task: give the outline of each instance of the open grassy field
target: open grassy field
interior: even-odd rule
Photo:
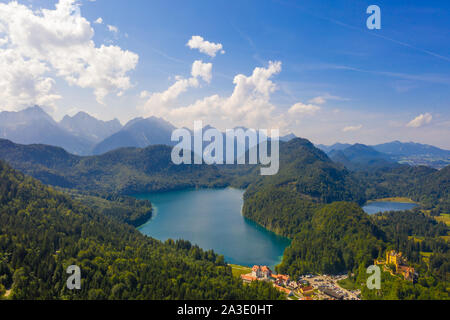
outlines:
[[[423,237],[411,236],[409,236],[408,239],[410,240],[414,240],[414,242],[419,243],[423,241]]]
[[[344,289],[349,290],[356,290],[358,289],[355,282],[350,280],[351,279],[346,278],[346,279],[341,280],[337,282],[338,285]]]
[[[437,222],[442,222],[446,224],[448,226],[450,226],[450,214],[442,214],[439,216],[435,217],[435,220],[439,221]]]
[[[252,269],[249,267],[242,266],[230,264],[229,265],[232,269],[232,274],[236,277],[240,277],[240,275],[245,274],[251,273]]]
[[[368,201],[368,203],[375,202],[392,202],[409,203],[416,203],[416,204],[418,203],[409,198],[403,197],[391,197],[389,198],[384,198]]]
[[[420,253],[422,257],[424,262],[428,265],[429,263],[430,256],[433,254],[430,252],[420,252]]]

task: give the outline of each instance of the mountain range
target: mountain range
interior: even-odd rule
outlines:
[[[398,162],[393,159],[389,155],[379,152],[372,147],[367,146],[362,144],[355,144],[344,149],[338,150],[335,149],[329,152],[328,155],[334,162],[337,162],[342,164],[349,169],[355,171],[360,170],[364,170],[368,168],[375,168],[392,167],[399,166]]]
[[[159,144],[171,145],[170,138],[175,127],[162,119],[152,117],[147,119],[137,118],[130,121],[124,126],[116,119],[109,121],[102,121],[84,112],[80,112],[73,116],[65,116],[59,123],[38,106],[34,106],[18,112],[0,112],[0,138],[7,139],[20,144],[42,144],[55,146],[63,148],[70,153],[77,155],[86,155],[99,154],[123,147],[144,147]]]
[[[92,153],[97,155],[116,149],[126,147],[132,147],[143,148],[152,145],[157,145],[159,144],[173,146],[171,139],[172,132],[177,128],[168,122],[160,118],[155,117],[151,117],[146,119],[142,118],[137,118],[130,121],[122,128],[96,145],[93,149]]]
[[[63,118],[59,124],[62,128],[74,135],[92,142],[93,143],[98,143],[103,140],[110,136],[119,131],[122,127],[121,123],[116,119],[109,121],[105,121],[99,120],[84,112],[80,112],[75,115],[71,117],[67,115]]]
[[[374,166],[376,167],[389,166],[395,163],[406,164],[413,166],[423,165],[439,169],[443,168],[450,164],[450,151],[442,149],[429,145],[410,142],[406,143],[398,141],[371,146],[359,144],[354,145],[338,143],[330,146],[322,145],[315,146],[327,153],[334,161],[339,162],[345,165],[350,169],[357,170],[364,166]]]
[[[172,146],[176,143],[171,141],[171,136],[176,127],[162,118],[153,117],[133,119],[123,126],[117,119],[109,121],[102,121],[84,112],[80,112],[73,116],[65,116],[60,122],[56,121],[40,107],[34,106],[18,112],[0,112],[0,138],[6,139],[19,144],[42,144],[55,146],[63,148],[68,152],[75,155],[99,155],[116,149],[129,147],[142,148],[153,145],[165,145]],[[367,166],[373,166],[378,167],[389,166],[397,162],[412,165],[424,165],[436,168],[443,168],[450,163],[450,151],[424,144],[395,142],[392,142],[373,146],[355,145],[339,143],[330,146],[322,145],[315,145],[335,161],[343,164],[352,170],[358,170]],[[289,142],[297,137],[293,134],[289,134],[280,138],[281,142]],[[211,128],[207,125],[204,129]]]
[[[8,139],[17,143],[26,144],[42,143],[45,144],[59,146],[75,154],[88,154],[92,147],[93,143],[87,139],[73,134],[61,126],[43,110],[39,107],[32,107],[19,112],[0,112],[0,138]]]

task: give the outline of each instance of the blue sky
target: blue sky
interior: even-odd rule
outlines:
[[[176,124],[192,127],[194,118],[222,128],[232,125],[279,127],[285,133],[291,131],[316,143],[357,142],[372,144],[395,140],[423,142],[450,149],[450,3],[443,1],[320,1],[161,1],[85,0],[72,3],[80,8],[78,15],[90,23],[93,32],[89,37],[97,48],[101,46],[116,46],[121,49],[119,61],[127,50],[138,56],[138,62],[122,67],[130,84],[117,85],[110,79],[89,79],[82,77],[71,83],[68,67],[61,68],[54,58],[40,55],[35,57],[50,65],[44,76],[54,81],[53,87],[42,96],[21,100],[8,96],[11,103],[7,109],[20,109],[32,101],[49,101],[48,110],[57,118],[82,110],[105,120],[117,118],[123,123],[137,116],[160,116]],[[224,54],[218,52],[214,58],[185,45],[196,34],[205,40],[223,46]],[[366,29],[367,7],[375,3],[381,8],[382,30]],[[181,79],[192,80],[191,84],[163,104],[160,96]],[[191,73],[194,61],[212,65],[209,82],[201,76],[194,77]],[[32,8],[35,15],[40,8],[55,10],[55,0],[17,1]],[[109,90],[101,100],[93,92],[99,88]],[[46,41],[35,27],[31,37]],[[270,61],[281,64],[265,75],[263,70],[270,70]],[[14,48],[18,45],[10,40],[3,48]],[[241,84],[232,83],[237,75],[243,75]],[[67,47],[74,45],[68,33]],[[255,74],[255,68],[260,68],[263,75]],[[4,27],[3,33],[7,36],[10,29]],[[9,18],[5,13],[0,22]],[[0,1],[8,6],[11,1]],[[29,39],[21,44],[33,42]]]

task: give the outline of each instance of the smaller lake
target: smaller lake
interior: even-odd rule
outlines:
[[[151,237],[164,241],[169,238],[187,240],[206,250],[213,249],[216,253],[224,255],[225,260],[229,263],[247,266],[260,265],[266,265],[272,268],[281,262],[282,256],[286,247],[290,245],[290,240],[267,230],[242,216],[243,196],[244,191],[228,188],[226,189],[210,189],[175,191],[156,194],[148,194],[134,195],[138,198],[151,200],[154,210],[154,216],[149,222],[139,228],[140,232]]]
[[[384,202],[380,201],[380,202],[376,201],[378,202],[373,202],[366,204],[363,208],[363,210],[367,213],[371,215],[382,212],[395,211],[401,211],[410,210],[418,206],[417,204],[412,203],[390,202]]]

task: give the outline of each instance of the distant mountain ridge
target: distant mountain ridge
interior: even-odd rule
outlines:
[[[450,164],[450,151],[442,149],[429,145],[410,142],[409,143],[405,143],[398,141],[371,146],[365,146],[372,149],[372,158],[383,158],[386,160],[414,166],[423,165],[435,168],[440,169]],[[351,148],[358,145],[363,146],[360,144],[353,145],[347,144],[337,143],[331,146],[321,145],[316,146],[325,152],[336,161],[343,163],[349,160],[344,157],[345,153],[353,153],[357,150]],[[373,151],[378,152],[377,156]],[[344,153],[339,153],[340,150]]]
[[[393,167],[400,165],[388,155],[377,151],[372,147],[367,146],[362,144],[356,144],[342,150],[333,150],[328,153],[329,157],[335,162],[341,163],[349,169],[355,171],[360,170],[380,168]]]
[[[374,146],[374,149],[380,152],[395,156],[404,156],[425,155],[450,158],[450,150],[446,150],[433,146],[425,144],[416,143],[412,142],[404,143],[397,141],[381,144]]]
[[[353,145],[349,144],[336,143],[334,144],[329,146],[321,144],[316,145],[316,147],[328,154],[330,152],[334,150],[336,151],[343,150]]]
[[[94,147],[92,153],[95,155],[101,154],[120,148],[129,147],[144,148],[150,145],[164,145],[173,146],[174,144],[171,140],[171,136],[176,127],[163,119],[155,117],[151,117],[146,119],[142,118],[137,118],[130,121],[119,131],[106,138]]]
[[[44,144],[58,146],[63,148],[72,153],[82,155],[90,153],[93,143],[84,137],[79,137],[71,133],[62,127],[40,107],[36,106],[17,112],[0,112],[0,138],[8,139],[14,142],[22,144]]]
[[[117,119],[106,121],[99,120],[84,112],[80,112],[73,116],[66,116],[58,123],[40,107],[34,106],[18,112],[0,112],[0,138],[7,139],[19,144],[42,144],[60,147],[75,155],[99,155],[116,149],[129,147],[142,148],[152,145],[163,145],[174,146],[177,142],[171,142],[171,136],[176,127],[162,118],[152,117],[144,119],[140,117],[133,119],[123,126]],[[351,144],[337,143],[331,146],[321,145],[315,145],[336,161],[342,163],[354,171],[363,165],[378,166],[385,166],[392,162],[397,162],[414,166],[423,165],[439,169],[450,164],[450,151],[441,149],[434,146],[410,142],[406,143],[396,141],[368,147],[373,148],[369,153],[367,149],[363,150],[360,143],[358,148]],[[287,142],[297,139],[293,133],[280,137],[280,141]],[[245,147],[246,151],[254,146]],[[207,125],[204,129],[211,128]],[[203,143],[204,147],[208,143]]]
[[[16,112],[0,112],[0,138],[10,140],[15,143],[27,145],[38,144],[60,147],[73,154],[82,156],[105,153],[119,148],[128,147],[144,148],[150,145],[173,145],[171,138],[172,131],[177,128],[161,118],[151,117],[147,119],[141,118],[136,118],[130,121],[124,126],[116,119],[109,121],[100,120],[84,112],[80,112],[73,116],[66,116],[58,123],[39,106],[35,106]]]
[[[84,112],[80,112],[75,115],[71,117],[67,115],[61,120],[60,125],[65,129],[76,136],[84,138],[93,142],[94,143],[98,143],[115,133],[119,131],[122,127],[121,123],[116,119],[109,121],[105,121],[99,120]]]

